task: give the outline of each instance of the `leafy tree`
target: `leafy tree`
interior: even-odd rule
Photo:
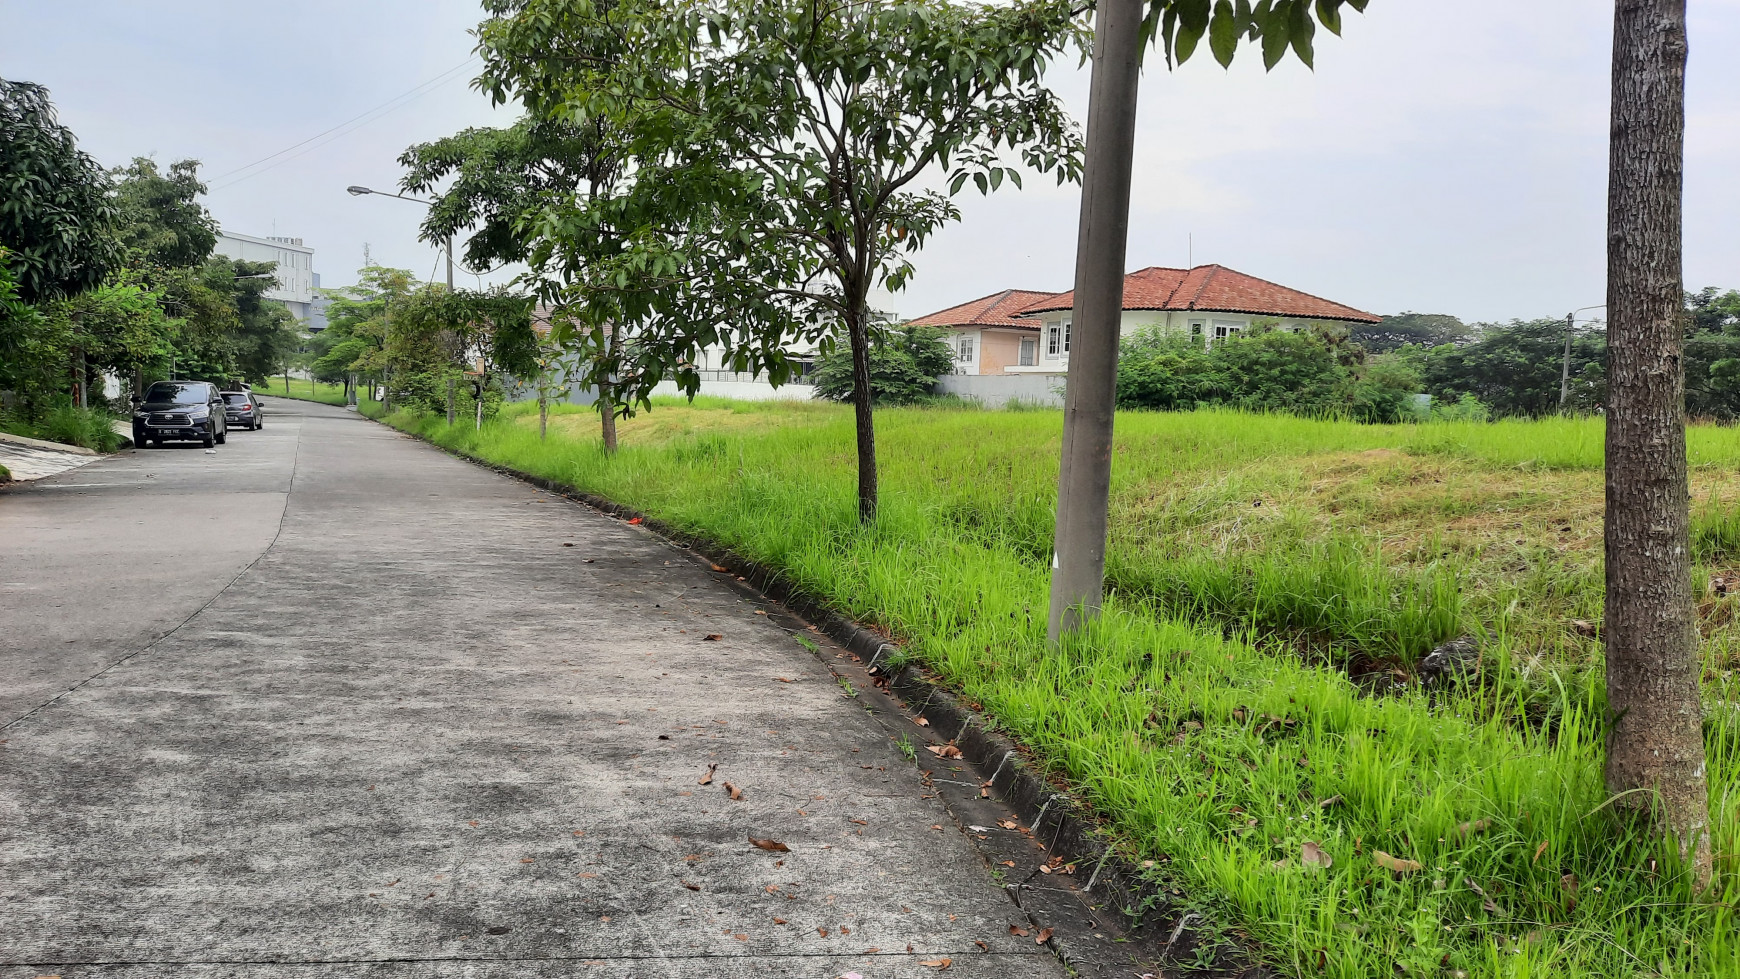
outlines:
[[[349,383],[353,373],[376,378],[386,366],[387,318],[389,307],[408,298],[413,290],[414,275],[407,270],[370,266],[359,271],[357,285],[330,291],[332,301],[327,312],[328,328],[310,340],[310,352],[314,357],[312,371],[319,381]]]
[[[26,303],[67,296],[98,286],[118,260],[118,249],[110,233],[116,209],[108,197],[110,179],[92,158],[78,149],[72,132],[59,124],[47,91],[41,85],[0,79],[0,245],[8,249],[19,296]]]
[[[173,163],[165,173],[160,171],[155,161],[147,157],[136,157],[128,167],[113,170],[116,190],[115,201],[118,208],[117,235],[131,263],[172,269],[200,266],[214,252],[218,234],[217,224],[198,198],[206,192],[206,185],[198,178],[199,161],[188,159]]]
[[[1455,402],[1468,393],[1487,405],[1499,416],[1541,416],[1559,411],[1565,325],[1561,319],[1539,319],[1479,327],[1475,339],[1460,346],[1442,346],[1429,351],[1422,369],[1426,390],[1436,401]],[[1600,331],[1583,330],[1573,335],[1571,409],[1596,412],[1604,406],[1606,395],[1606,338]]]
[[[535,233],[525,217],[536,214],[545,204],[566,202],[578,195],[594,196],[608,187],[620,172],[619,148],[610,140],[602,118],[583,125],[526,116],[508,128],[470,128],[450,137],[412,146],[398,160],[408,171],[399,184],[406,193],[433,193],[435,200],[423,224],[422,238],[437,242],[466,232],[465,264],[480,269],[528,261],[534,248]]]
[[[1386,353],[1407,345],[1429,347],[1466,342],[1473,331],[1459,319],[1451,315],[1404,312],[1386,317],[1377,324],[1362,324],[1350,330],[1350,339],[1371,353]]]
[[[591,201],[613,190],[623,171],[623,148],[601,116],[580,124],[525,117],[509,129],[473,128],[452,137],[411,147],[399,160],[409,169],[400,186],[409,193],[433,193],[436,197],[422,228],[425,240],[447,240],[471,230],[466,246],[467,262],[475,267],[533,261],[538,239],[534,219],[545,206],[559,207],[579,196]],[[579,279],[581,272],[565,264],[569,261],[587,262],[587,252],[553,251],[539,263],[541,292],[553,302],[561,303],[563,286]],[[621,405],[607,373],[594,371],[605,451],[616,450],[616,416]],[[563,341],[574,334],[571,318],[555,317],[545,361],[560,360]],[[613,364],[620,352],[622,330],[605,320],[598,330],[604,336],[596,351]],[[539,374],[541,388],[547,388],[552,376],[547,369]]]
[[[1042,70],[1076,34],[1075,11],[1065,0],[1022,0],[997,8],[929,0],[880,0],[826,5],[788,0],[615,0],[487,0],[494,18],[480,29],[485,85],[499,101],[516,94],[540,118],[602,119],[622,133],[633,163],[629,186],[619,195],[544,208],[536,262],[569,255],[564,267],[586,271],[569,292],[592,329],[581,341],[593,350],[591,381],[620,375],[632,399],[644,401],[656,383],[671,375],[691,394],[699,384],[691,364],[702,347],[720,348],[734,368],[767,373],[777,384],[790,376],[789,340],[821,337],[846,343],[854,360],[861,520],[874,519],[877,496],[871,377],[870,290],[902,288],[913,271],[909,258],[936,229],[960,217],[950,197],[970,181],[984,194],[1020,177],[1004,154],[1065,180],[1079,172],[1079,139],[1060,102],[1041,82]],[[947,174],[947,193],[915,190],[914,183],[935,166]],[[606,342],[610,324],[634,338],[612,357]]]
[[[1706,287],[1698,292],[1686,294],[1685,303],[1688,315],[1690,333],[1740,333],[1740,290],[1729,290],[1724,293],[1713,287]]]
[[[876,330],[873,335],[870,363],[870,403],[877,405],[911,404],[930,397],[938,377],[952,371],[955,357],[942,332],[934,328],[909,325]],[[850,349],[835,348],[821,357],[814,375],[817,395],[836,401],[856,402],[856,367]]]

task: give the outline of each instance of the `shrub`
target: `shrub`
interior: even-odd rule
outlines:
[[[1125,339],[1121,347],[1118,378],[1119,407],[1184,411],[1200,407],[1234,407],[1257,412],[1281,412],[1314,417],[1339,416],[1369,422],[1395,422],[1417,417],[1414,395],[1421,389],[1421,378],[1412,358],[1395,354],[1366,359],[1360,349],[1316,332],[1261,329],[1228,338],[1206,348],[1201,341],[1150,328]]]
[[[932,394],[937,378],[953,369],[954,355],[940,330],[927,327],[906,326],[886,329],[873,341],[870,357],[871,393],[873,403],[880,405],[910,404],[928,399]],[[815,374],[817,393],[822,397],[837,401],[851,401],[854,389],[852,356],[849,348],[842,343],[821,358]]]

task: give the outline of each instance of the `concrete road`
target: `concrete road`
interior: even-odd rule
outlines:
[[[1022,916],[886,734],[801,645],[714,572],[649,534],[452,458],[339,409],[273,399],[263,432],[238,432],[213,456],[197,448],[132,451],[0,496],[0,979],[39,977],[721,977],[1062,977],[1050,952],[1008,932]],[[757,849],[748,838],[778,841],[786,850]]]

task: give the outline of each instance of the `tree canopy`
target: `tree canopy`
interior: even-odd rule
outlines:
[[[109,181],[104,169],[78,147],[73,133],[59,123],[46,89],[37,84],[0,79],[0,244],[8,248],[19,297],[26,302],[69,296],[100,285],[118,258],[118,246],[111,233],[117,210],[108,197]]]

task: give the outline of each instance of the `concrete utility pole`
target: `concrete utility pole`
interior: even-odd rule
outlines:
[[[1566,318],[1565,339],[1563,357],[1559,410],[1562,414],[1568,408],[1570,370],[1575,317],[1579,313],[1590,310],[1604,308],[1604,304],[1579,308],[1568,314]]]
[[[1139,71],[1139,35],[1143,10],[1142,0],[1102,0],[1097,8],[1070,346],[1048,632],[1053,641],[1097,615],[1102,603],[1119,332],[1121,320]]]
[[[447,380],[446,398],[447,410],[446,415],[448,427],[452,427],[456,421],[456,394],[455,389],[456,383],[454,378],[450,377]]]
[[[1569,313],[1566,318],[1560,397],[1559,402],[1559,410],[1562,414],[1566,409],[1568,403],[1571,356],[1575,313]]]

